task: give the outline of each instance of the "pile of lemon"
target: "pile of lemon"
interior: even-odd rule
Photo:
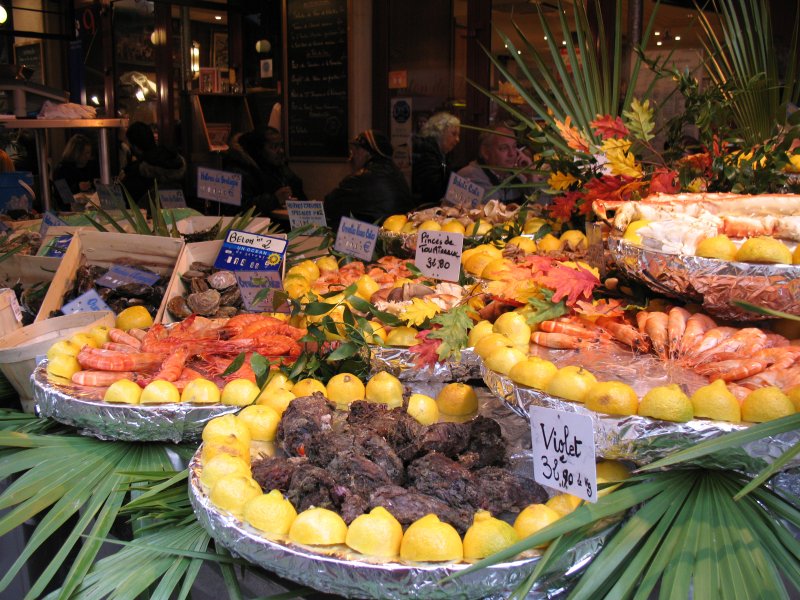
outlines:
[[[406,215],[398,214],[388,217],[381,226],[384,230],[392,233],[415,234],[421,230],[451,232],[469,236],[484,236],[493,228],[493,224],[483,218],[475,221],[450,218],[439,221],[431,219],[417,223],[410,221]]]
[[[404,532],[400,523],[384,507],[377,507],[353,520],[349,527],[336,512],[321,507],[312,507],[298,514],[293,505],[278,490],[262,491],[258,483],[252,478],[250,445],[251,441],[274,439],[274,432],[266,431],[257,415],[245,412],[260,407],[252,406],[237,415],[226,415],[209,421],[204,430],[199,480],[208,491],[209,500],[219,509],[226,511],[261,532],[280,540],[286,539],[299,544],[322,547],[344,545],[359,553],[388,560],[397,559],[414,562],[456,562],[481,559],[535,533],[576,509],[581,503],[581,499],[565,494],[555,496],[543,504],[530,505],[520,512],[512,526],[484,511],[478,511],[463,540],[452,526],[439,520],[435,514],[429,514],[412,523]],[[629,474],[624,465],[607,461],[598,465],[598,483],[624,480]]]
[[[592,373],[580,366],[572,365],[559,368],[552,362],[537,356],[528,356],[528,345],[531,329],[519,313],[510,312],[501,315],[493,325],[485,321],[480,322],[470,331],[469,341],[488,369],[506,376],[516,383],[542,391],[552,396],[573,402],[583,403],[588,409],[605,414],[622,416],[637,415],[674,422],[686,422],[697,417],[739,423],[743,421],[756,423],[780,418],[800,411],[800,385],[785,393],[775,386],[764,387],[750,392],[740,403],[721,379],[696,390],[689,398],[677,384],[653,387],[641,399],[630,385],[619,381],[598,381]]]

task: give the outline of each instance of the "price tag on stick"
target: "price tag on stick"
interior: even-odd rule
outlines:
[[[296,201],[288,200],[286,204],[291,229],[293,230],[310,224],[316,227],[325,227],[327,224],[325,215],[323,202],[319,201]]]
[[[342,216],[334,245],[334,249],[344,254],[350,255],[365,261],[371,261],[377,241],[379,227],[360,221]]]
[[[448,281],[457,282],[459,278],[461,258],[463,245],[463,234],[450,232],[422,230],[418,232],[416,248],[415,265],[426,277]]]
[[[593,502],[597,502],[597,490],[593,427],[591,417],[532,405],[529,410],[534,462],[534,478],[536,482]]]

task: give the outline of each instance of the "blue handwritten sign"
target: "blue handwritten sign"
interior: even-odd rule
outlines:
[[[242,178],[241,174],[202,167],[197,167],[197,197],[237,206],[241,206],[242,194]]]
[[[182,190],[178,189],[169,190],[165,189],[163,190],[159,190],[159,198],[162,208],[167,209],[171,209],[186,208],[186,201]]]
[[[482,187],[455,173],[451,173],[444,199],[443,204],[447,204],[469,208],[475,208],[481,204],[485,191]]]
[[[40,227],[39,234],[43,237],[50,226],[67,226],[68,224],[57,216],[55,212],[51,211],[48,211],[44,213]]]
[[[104,210],[115,210],[125,208],[126,204],[124,196],[120,186],[115,184],[105,184],[97,182],[95,187],[96,187],[100,205]]]
[[[286,239],[280,237],[268,236],[237,230],[230,230],[214,263],[216,268],[234,271],[275,271],[280,270],[287,244]]]
[[[372,258],[380,227],[346,217],[342,217],[337,234],[334,249],[340,252],[369,262]]]
[[[97,311],[110,311],[112,310],[103,300],[95,289],[91,289],[70,302],[63,305],[61,309],[64,314],[71,314],[80,312]]]
[[[105,274],[96,280],[96,285],[113,289],[125,284],[134,283],[138,283],[150,286],[154,285],[160,279],[160,275],[152,272],[122,265],[112,265]]]
[[[288,213],[291,229],[295,229],[309,224],[314,226],[325,227],[327,224],[323,205],[323,201],[287,201],[286,206]]]

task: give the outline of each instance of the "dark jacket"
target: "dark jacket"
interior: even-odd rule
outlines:
[[[362,169],[344,178],[335,189],[325,197],[324,206],[326,217],[331,227],[336,231],[342,216],[349,216],[366,222],[373,223],[393,214],[404,213],[411,209],[411,194],[404,176],[391,159],[376,157],[370,159]]]
[[[147,193],[151,192],[151,198],[156,184],[159,189],[182,188],[184,175],[186,170],[186,163],[182,156],[175,151],[161,146],[157,146],[136,160],[131,161],[125,168],[122,183],[136,203],[141,205],[147,201]]]
[[[432,203],[438,205],[445,194],[450,175],[453,170],[449,164],[447,158],[441,151],[435,138],[415,136],[413,140],[412,173],[412,190],[415,207],[424,204]]]
[[[53,182],[62,179],[66,181],[70,189],[73,194],[81,192],[79,185],[82,182],[90,182],[94,188],[94,180],[100,176],[98,163],[94,159],[82,167],[78,167],[76,163],[72,161],[63,161],[58,164],[54,170],[52,176]]]

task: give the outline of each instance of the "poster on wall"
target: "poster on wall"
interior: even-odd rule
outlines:
[[[44,83],[43,60],[43,48],[41,40],[35,42],[27,43],[14,46],[14,61],[17,66],[25,66],[33,72],[28,81],[39,83]]]
[[[394,149],[394,161],[410,183],[412,166],[412,154],[411,139],[413,122],[412,117],[412,99],[403,97],[391,98],[391,119],[390,128],[391,142]]]

